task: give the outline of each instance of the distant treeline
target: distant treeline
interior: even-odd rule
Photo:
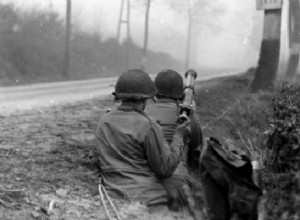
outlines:
[[[73,30],[71,38],[71,47],[70,52],[71,56],[69,76],[62,76],[63,69],[65,41],[65,24],[64,20],[60,18],[58,14],[52,11],[36,11],[38,10],[24,11],[19,10],[12,4],[0,4],[0,85],[12,85],[37,82],[42,82],[73,79],[84,79],[98,77],[115,76],[126,70],[127,64],[127,44],[129,44],[129,68],[139,68],[142,55],[142,49],[130,41],[119,44],[116,39],[113,38],[103,41],[99,33],[91,34]],[[183,64],[176,60],[166,53],[160,53],[148,51],[147,73],[155,73],[165,68],[181,69]]]

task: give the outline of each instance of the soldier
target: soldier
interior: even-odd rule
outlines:
[[[191,183],[195,183],[191,177],[189,171],[197,169],[199,165],[199,158],[202,145],[202,134],[199,121],[194,111],[190,116],[191,123],[189,132],[185,136],[185,142],[186,146],[184,156],[172,176],[167,178],[162,179],[163,184],[168,193],[169,202],[168,203],[170,209],[176,211],[184,210],[185,207],[193,206],[190,202],[195,203],[190,188]],[[171,143],[176,131],[177,122],[180,110],[180,106],[179,105],[184,95],[184,87],[183,80],[180,74],[173,70],[167,69],[158,73],[154,81],[156,87],[158,91],[156,98],[156,103],[148,104],[145,111],[156,119],[162,128],[164,136],[169,143]],[[190,210],[193,215],[194,210]]]
[[[167,203],[167,194],[158,178],[165,178],[171,176],[177,166],[183,155],[184,150],[183,137],[190,122],[174,127],[174,134],[168,145],[165,140],[161,129],[155,119],[145,114],[144,110],[148,99],[151,99],[157,93],[153,82],[147,73],[137,69],[133,69],[125,72],[119,77],[115,87],[114,95],[116,100],[121,100],[121,105],[115,109],[105,114],[100,120],[96,131],[97,147],[99,154],[100,167],[102,175],[103,183],[106,189],[131,201],[140,201],[144,204],[150,206]]]

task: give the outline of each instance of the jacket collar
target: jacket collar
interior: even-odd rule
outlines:
[[[125,111],[133,111],[144,112],[138,109],[134,106],[128,105],[121,105],[117,107],[118,110]]]
[[[169,102],[177,104],[177,101],[173,99],[169,98],[157,98],[156,101],[158,103],[171,103]]]

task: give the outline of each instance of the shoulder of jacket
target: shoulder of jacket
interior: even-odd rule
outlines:
[[[144,116],[150,123],[151,124],[157,124],[158,123],[155,118],[151,116],[145,112],[140,112],[140,114]]]
[[[100,121],[104,121],[109,120],[109,119],[111,116],[112,115],[118,110],[116,109],[108,109],[104,111],[104,112],[100,117]]]

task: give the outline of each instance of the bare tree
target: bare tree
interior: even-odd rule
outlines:
[[[186,0],[186,2],[178,0],[177,1],[171,0],[164,0],[164,4],[168,5],[180,15],[186,16],[187,20],[186,41],[185,46],[186,44],[186,49],[184,69],[188,69],[190,64],[191,51],[191,47],[193,44],[192,34],[195,28],[193,27],[198,27],[198,28],[206,26],[215,33],[219,33],[221,28],[218,24],[219,15],[223,14],[225,11],[222,4],[208,1],[204,0]]]
[[[144,70],[145,70],[147,61],[147,52],[148,40],[149,24],[149,18],[150,8],[151,0],[146,0],[146,5],[145,22],[145,28],[144,39],[143,56],[142,54],[141,69]]]
[[[217,34],[220,33],[221,28],[218,23],[219,15],[223,14],[226,10],[222,2],[216,5],[212,2],[204,0],[188,0],[184,1],[180,0],[145,0],[146,4],[145,23],[144,42],[142,58],[141,63],[141,69],[145,69],[147,62],[147,52],[149,32],[149,24],[150,16],[149,18],[150,8],[150,4],[162,4],[177,12],[179,17],[180,16],[187,18],[186,43],[185,41],[186,49],[184,69],[188,69],[190,64],[191,48],[193,43],[192,34],[195,27],[199,28],[205,26],[209,27],[210,30]],[[137,5],[134,5],[140,8],[142,5],[142,1],[131,1]],[[197,22],[197,25],[193,25],[193,24]]]
[[[68,76],[69,75],[70,57],[70,46],[71,28],[71,0],[66,0],[66,25],[65,42],[65,53],[63,69],[63,74],[64,76]]]

